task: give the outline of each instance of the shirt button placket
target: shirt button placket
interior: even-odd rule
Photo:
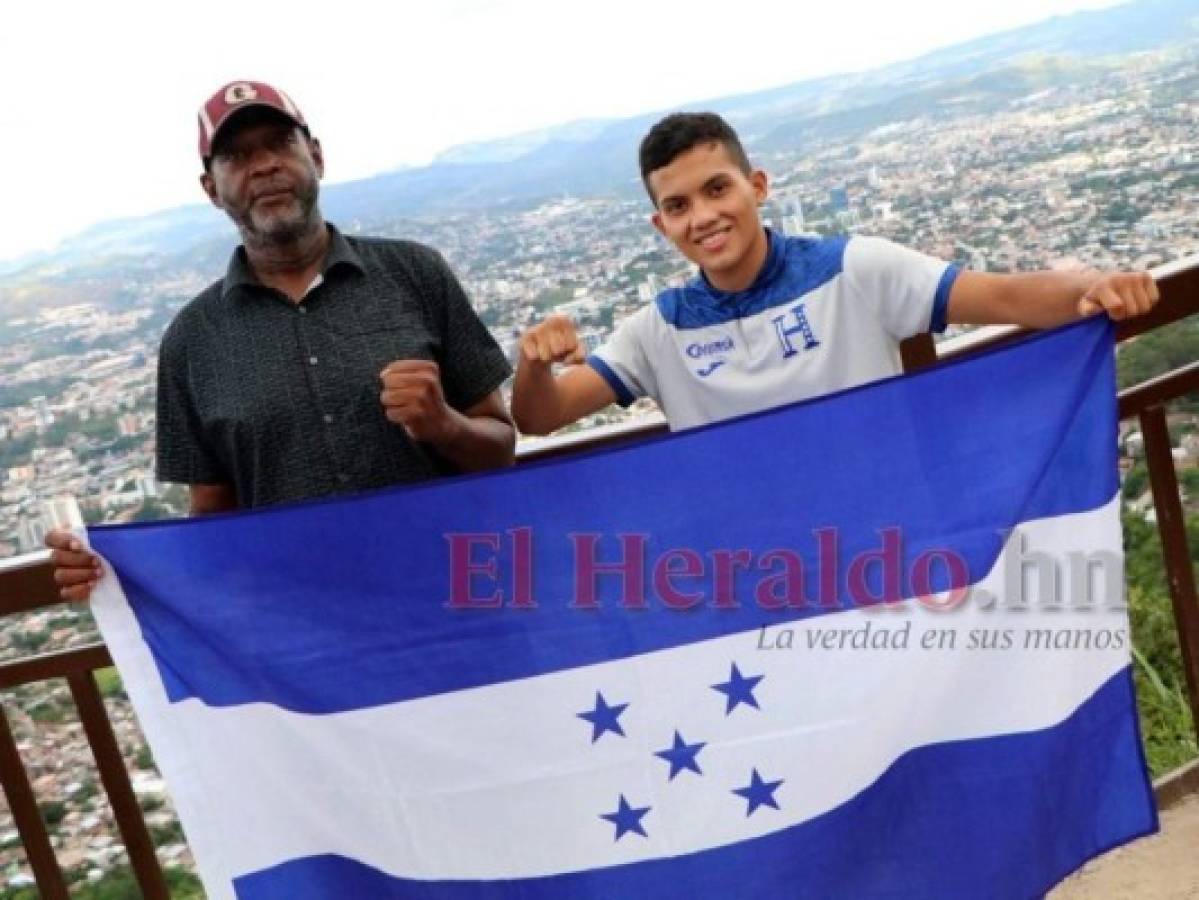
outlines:
[[[313,379],[309,382],[314,404],[319,409],[321,402],[321,393],[317,386],[314,373]],[[319,364],[320,360],[318,355],[310,351],[306,361],[310,369],[315,369]],[[350,475],[342,470],[336,473],[337,482],[342,485],[348,484],[350,480]],[[326,435],[327,445],[336,454],[337,443],[335,435],[331,433]],[[330,427],[335,419],[331,414],[325,413],[320,416],[325,425]],[[297,313],[306,316],[307,310],[305,304],[301,303],[296,305]],[[301,325],[301,334],[306,333],[306,329]],[[309,341],[305,339],[305,345]]]

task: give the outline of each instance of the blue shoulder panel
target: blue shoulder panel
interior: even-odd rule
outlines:
[[[664,320],[677,329],[693,329],[723,324],[738,319],[749,317],[791,302],[823,286],[842,272],[848,237],[825,239],[779,236],[770,231],[771,248],[765,266],[753,285],[744,292],[723,292],[711,287],[701,274],[683,287],[669,289],[658,296],[656,304]]]

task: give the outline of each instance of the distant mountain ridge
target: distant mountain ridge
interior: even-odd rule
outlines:
[[[925,114],[935,114],[943,103],[979,105],[1026,95],[1048,84],[1100,76],[1103,58],[1194,44],[1199,48],[1199,0],[1138,0],[1118,7],[1063,16],[935,51],[919,58],[866,72],[821,77],[775,88],[687,105],[719,111],[738,127],[752,151],[800,147],[808,140],[834,138]],[[331,220],[369,227],[393,220],[443,212],[530,204],[554,195],[625,194],[641,190],[635,166],[637,144],[647,128],[662,115],[657,111],[621,120],[587,120],[449,149],[428,166],[404,169],[322,188],[322,207]],[[101,223],[64,242],[57,250],[0,267],[0,282],[54,276],[67,270],[103,268],[124,255],[210,253],[210,245],[227,249],[233,239],[230,224],[214,209],[198,205],[172,209],[137,218]]]
[[[543,144],[555,141],[583,142],[598,136],[607,126],[610,120],[591,119],[578,121],[488,141],[476,142],[452,147],[437,156],[432,164],[477,164],[510,162],[535,150]]]

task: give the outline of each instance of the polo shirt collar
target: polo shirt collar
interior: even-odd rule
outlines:
[[[326,276],[335,266],[346,265],[360,272],[365,272],[365,267],[359,255],[349,242],[333,224],[325,222],[330,236],[330,242],[321,271],[322,277]],[[254,275],[248,264],[244,246],[238,246],[231,256],[222,287],[222,296],[227,297],[238,287],[258,287],[262,284]]]
[[[331,239],[329,248],[322,269],[322,274],[326,274],[335,266],[342,264],[348,265],[360,272],[365,272],[365,267],[359,255],[349,242],[332,223],[326,223]]]

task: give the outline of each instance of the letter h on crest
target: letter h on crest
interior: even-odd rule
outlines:
[[[806,315],[804,304],[800,303],[790,310],[790,314],[795,317],[796,324],[788,329],[784,325],[787,315],[781,315],[772,319],[778,338],[783,349],[784,359],[795,355],[799,352],[792,342],[792,335],[801,335],[804,343],[802,349],[809,350],[819,346],[820,342],[816,338]]]

